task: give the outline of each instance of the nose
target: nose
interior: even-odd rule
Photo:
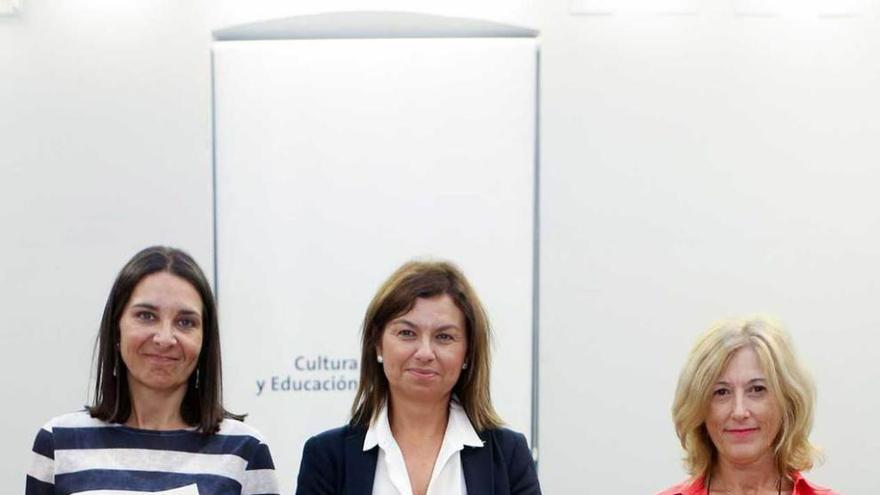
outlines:
[[[426,336],[426,338],[423,338],[418,341],[418,347],[415,354],[415,358],[420,361],[427,362],[434,360],[436,356],[433,348],[432,343],[430,336]]]
[[[735,395],[734,405],[734,409],[732,413],[732,418],[736,420],[745,420],[750,416],[750,412],[747,404],[746,403],[746,399],[743,393],[737,392]]]
[[[172,346],[177,342],[171,322],[160,324],[153,336],[153,342],[160,346]]]

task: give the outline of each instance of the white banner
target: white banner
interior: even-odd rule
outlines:
[[[346,423],[358,380],[360,324],[373,292],[400,264],[414,257],[432,256],[456,261],[475,286],[489,312],[495,335],[492,387],[494,403],[510,427],[529,435],[531,418],[531,371],[533,238],[537,47],[534,39],[417,39],[226,41],[214,44],[216,153],[217,280],[223,340],[226,403],[264,433],[272,449],[284,493],[292,493],[304,441],[313,434]]]

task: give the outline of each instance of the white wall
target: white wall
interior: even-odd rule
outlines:
[[[669,410],[677,376],[694,338],[714,320],[727,315],[768,312],[783,318],[818,381],[819,399],[814,440],[825,448],[827,462],[810,476],[845,493],[877,493],[880,489],[875,473],[880,453],[877,347],[877,301],[880,277],[880,213],[878,206],[880,113],[880,32],[877,17],[821,19],[792,5],[780,18],[735,18],[725,2],[708,1],[699,17],[659,17],[622,0],[623,11],[611,17],[566,16],[567,0],[543,1],[539,27],[542,31],[542,222],[540,472],[546,493],[651,493],[684,478]]]
[[[535,26],[543,30],[542,189],[542,306],[541,477],[546,493],[650,493],[683,477],[668,409],[678,371],[694,336],[720,315],[767,311],[786,319],[820,386],[815,440],[826,448],[827,462],[812,476],[847,493],[877,493],[878,427],[876,302],[880,277],[880,223],[873,194],[877,181],[880,48],[876,0],[868,17],[819,19],[803,10],[765,19],[735,19],[723,0],[704,0],[705,10],[699,17],[657,17],[632,10],[601,18],[568,16],[568,0],[452,2],[391,3],[384,6],[449,15],[470,15]],[[211,260],[209,28],[233,22],[343,8],[380,8],[384,2],[305,4],[303,13],[284,2],[215,2],[209,9],[200,3],[26,0],[23,18],[0,19],[0,310],[7,356],[0,369],[0,385],[20,408],[5,407],[0,485],[20,487],[33,434],[47,417],[75,408],[86,400],[91,345],[106,294],[117,269],[138,248],[155,241],[186,247],[207,267]]]
[[[0,452],[0,485],[9,493],[22,491],[31,445],[38,428],[52,416],[80,408],[87,402],[92,347],[106,296],[118,269],[135,251],[155,242],[185,247],[206,269],[211,267],[210,37],[203,8],[190,2],[168,1],[135,2],[64,0],[25,0],[21,18],[0,18],[0,313],[4,359],[0,360],[0,387],[3,391],[4,440]]]

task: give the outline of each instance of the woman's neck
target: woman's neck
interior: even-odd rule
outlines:
[[[747,495],[771,493],[778,493],[784,483],[780,474],[777,470],[772,455],[769,454],[751,463],[741,464],[732,463],[723,459],[719,459],[718,465],[711,476],[711,487],[713,492],[728,493],[736,495]]]
[[[172,391],[157,391],[130,382],[129,386],[131,403],[131,412],[125,424],[133,428],[153,430],[173,430],[186,428],[190,426],[183,420],[180,410],[186,391],[185,385]]]
[[[439,400],[428,402],[421,400],[408,400],[390,396],[389,401],[389,423],[395,439],[419,437],[425,439],[430,438],[443,437],[448,423],[449,407],[449,395]]]

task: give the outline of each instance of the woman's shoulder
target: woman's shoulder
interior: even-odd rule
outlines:
[[[793,476],[795,487],[794,493],[798,495],[840,495],[839,493],[829,488],[817,484],[807,480],[800,472],[795,472]]]
[[[365,435],[367,429],[354,425],[347,424],[342,426],[330,429],[314,435],[307,440],[307,443],[316,446],[332,446],[344,444],[346,440],[353,437]]]
[[[304,443],[303,450],[301,472],[302,477],[304,469],[308,473],[311,469],[324,470],[340,466],[344,461],[346,449],[350,442],[354,442],[357,451],[361,453],[366,431],[363,427],[345,425],[324,431],[311,437]]]
[[[264,438],[258,429],[240,420],[232,418],[225,418],[220,422],[217,434],[221,435],[236,436],[249,436],[261,442],[264,442]]]
[[[75,412],[66,413],[52,418],[43,425],[42,429],[51,431],[55,428],[88,428],[114,426],[113,425],[97,418],[93,418],[87,410],[83,409]]]
[[[532,458],[532,454],[526,437],[523,433],[504,427],[495,427],[478,432],[478,435],[483,442],[484,446],[489,445],[493,445],[500,451],[504,458],[513,461],[519,459]]]
[[[515,442],[525,440],[526,438],[524,434],[506,427],[500,426],[498,427],[488,428],[479,433],[480,436],[489,436],[507,442]]]
[[[503,449],[520,447],[529,445],[524,434],[514,430],[504,427],[494,427],[478,432],[478,436],[485,442],[490,440],[498,444]]]

